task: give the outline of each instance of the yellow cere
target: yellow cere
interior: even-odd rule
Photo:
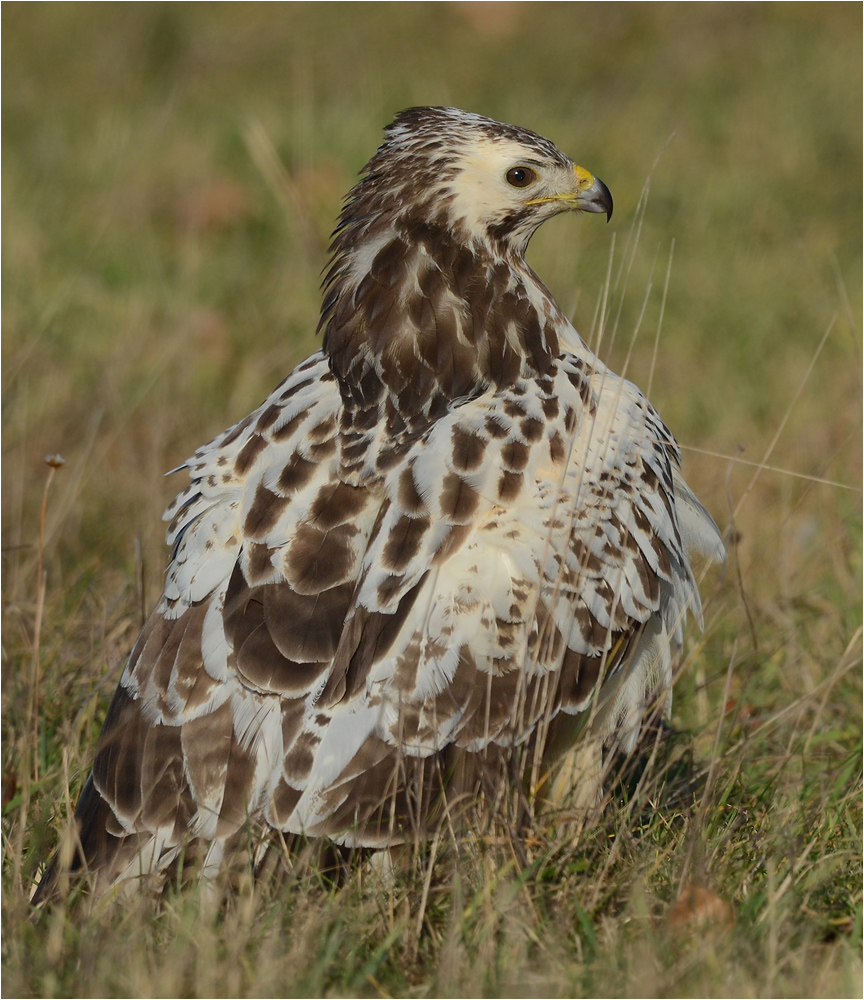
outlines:
[[[525,202],[526,205],[535,205],[558,201],[574,200],[582,190],[589,188],[594,184],[595,180],[594,175],[584,168],[574,164],[574,172],[576,176],[577,186],[577,190],[570,192],[564,192],[553,195],[536,198]]]
[[[595,183],[595,177],[590,172],[578,165],[574,165],[574,170],[577,180],[578,186],[582,188],[588,188]]]

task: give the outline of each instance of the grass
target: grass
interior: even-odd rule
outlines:
[[[861,12],[857,5],[469,4],[3,5],[4,436],[3,903],[4,996],[855,996],[861,992],[861,237]],[[608,295],[600,355],[651,391],[652,400],[683,444],[687,479],[733,539],[725,573],[708,572],[705,634],[691,628],[673,713],[675,731],[641,773],[612,787],[602,824],[572,845],[543,829],[522,855],[506,842],[431,846],[384,889],[360,866],[335,886],[307,864],[264,884],[240,883],[216,907],[195,891],[31,915],[27,902],[33,879],[63,829],[85,776],[108,700],[146,610],[157,600],[165,556],[159,514],[180,484],[160,478],[201,443],[250,410],[316,343],[317,281],[340,200],[396,109],[418,103],[450,103],[536,128],[606,180],[617,200],[614,221],[558,219],[537,234],[529,259],[586,336],[598,341],[604,293]],[[52,472],[42,456],[58,452],[67,463]]]

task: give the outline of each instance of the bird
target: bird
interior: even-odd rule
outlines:
[[[648,713],[669,711],[674,660],[686,615],[702,614],[691,555],[723,560],[719,528],[683,480],[677,442],[639,388],[610,370],[588,347],[524,257],[538,226],[562,212],[613,214],[612,196],[604,183],[536,132],[450,107],[418,107],[400,112],[343,204],[322,282],[321,347],[284,379],[258,409],[203,446],[182,466],[190,480],[166,510],[170,554],[163,595],[136,640],[107,713],[71,833],[43,874],[33,901],[51,899],[65,873],[87,874],[93,893],[160,878],[191,851],[204,878],[218,874],[254,830],[328,842],[346,849],[386,849],[480,822],[480,810],[507,823],[597,799],[603,759],[633,750]]]

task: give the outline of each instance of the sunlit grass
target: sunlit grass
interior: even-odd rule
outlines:
[[[855,5],[318,4],[314,5],[5,5],[3,12],[4,569],[3,970],[6,996],[783,996],[860,994],[861,886],[861,377],[861,10]],[[160,513],[182,482],[161,475],[254,406],[316,345],[317,281],[340,200],[396,110],[415,103],[451,103],[525,125],[547,135],[608,183],[617,203],[612,223],[558,218],[536,236],[529,258],[586,338],[602,335],[601,356],[644,387],[684,447],[686,478],[731,537],[728,566],[705,576],[705,635],[691,627],[672,717],[677,736],[661,743],[646,769],[613,786],[602,825],[572,844],[541,828],[535,843],[432,844],[383,888],[359,865],[336,886],[301,863],[262,885],[240,879],[221,904],[195,890],[31,915],[27,901],[35,876],[67,823],[125,655],[160,591],[165,554]],[[40,536],[47,453],[67,459],[53,475]],[[701,887],[720,908],[694,904],[687,886]],[[650,176],[637,247],[637,203]]]

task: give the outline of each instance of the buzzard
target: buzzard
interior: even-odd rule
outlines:
[[[536,133],[452,108],[426,107],[401,112],[348,196],[332,241],[320,317],[323,348],[299,365],[254,412],[203,447],[183,465],[192,480],[167,509],[170,557],[163,597],[138,637],[113,699],[76,812],[77,837],[48,867],[35,898],[47,898],[63,869],[87,869],[97,890],[160,872],[195,850],[203,873],[215,873],[252,831],[290,833],[352,847],[383,847],[415,840],[483,815],[524,822],[539,807],[572,811],[597,799],[600,753],[633,748],[646,712],[668,703],[673,654],[687,610],[701,611],[689,552],[723,558],[717,526],[681,478],[676,441],[638,388],[610,371],[587,347],[523,256],[531,236],[544,221],[564,211],[612,214],[612,197],[604,184]]]

